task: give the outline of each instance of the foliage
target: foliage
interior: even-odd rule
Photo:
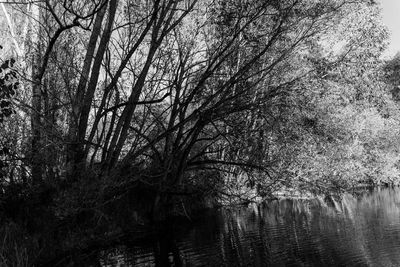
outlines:
[[[30,140],[17,152],[26,155],[29,160],[23,163],[31,170],[32,182],[69,180],[72,184],[88,173],[111,178],[136,165],[156,178],[134,177],[155,187],[160,191],[183,190],[197,175],[201,182],[203,170],[218,170],[218,177],[225,177],[225,183],[214,183],[215,191],[244,186],[264,197],[283,187],[300,186],[299,179],[307,182],[306,188],[314,188],[316,182],[331,180],[339,185],[348,175],[377,176],[374,170],[364,165],[390,157],[377,157],[375,149],[365,149],[379,136],[394,129],[393,121],[386,117],[395,112],[390,98],[380,82],[379,57],[385,47],[387,34],[380,20],[377,4],[361,1],[234,1],[207,1],[201,4],[197,1],[135,2],[110,1],[62,5],[47,0],[45,12],[42,5],[23,7],[10,5],[14,18],[21,20],[33,36],[12,36],[16,44],[23,39],[34,56],[22,58],[21,72],[32,79],[25,86],[33,91],[23,103],[32,109],[24,115],[31,119]],[[393,127],[383,132],[368,132],[352,127],[357,122],[367,123],[367,114],[374,116],[374,122]],[[343,154],[355,159],[354,163],[340,171]],[[21,12],[30,12],[39,24],[19,16]],[[4,102],[6,115],[9,102]],[[32,71],[23,68],[32,65]]]
[[[16,112],[12,104],[12,99],[15,95],[18,89],[19,85],[16,72],[13,68],[15,61],[13,58],[1,62],[0,68],[0,127],[6,128],[4,126],[5,121],[13,114]],[[0,180],[2,181],[5,177],[7,172],[6,170],[9,164],[8,164],[10,153],[9,143],[2,139],[0,141]],[[0,49],[2,49],[1,45]]]

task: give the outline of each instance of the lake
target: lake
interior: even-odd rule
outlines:
[[[175,222],[159,233],[150,234],[144,238],[127,241],[124,245],[99,251],[92,255],[100,266],[400,266],[400,189],[379,188],[357,195],[344,195],[340,198],[325,197],[308,200],[281,200],[271,201],[262,205],[251,205],[247,207],[239,207],[223,208],[202,214],[193,223]]]

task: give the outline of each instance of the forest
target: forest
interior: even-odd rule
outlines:
[[[347,192],[363,186],[400,185],[400,53],[390,59],[383,57],[390,36],[383,22],[379,4],[370,0],[58,0],[8,0],[0,2],[0,234],[0,262],[7,266],[27,266],[31,264],[55,266],[53,260],[72,252],[78,241],[85,248],[104,245],[132,229],[132,224],[147,225],[162,221],[171,216],[190,217],[193,211],[227,204],[257,202],[281,196],[308,196]]]

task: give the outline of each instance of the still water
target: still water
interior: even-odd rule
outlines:
[[[376,189],[358,196],[346,195],[340,198],[324,198],[309,200],[288,200],[272,201],[263,205],[222,209],[202,215],[201,219],[189,225],[182,223],[174,223],[169,229],[161,234],[154,234],[140,241],[130,242],[122,246],[104,250],[97,254],[100,266],[400,266],[400,189]]]

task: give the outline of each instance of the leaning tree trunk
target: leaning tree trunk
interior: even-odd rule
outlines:
[[[85,58],[82,66],[80,79],[78,85],[72,104],[72,114],[70,119],[69,132],[69,143],[67,146],[66,160],[67,170],[67,180],[72,181],[78,177],[78,169],[76,163],[79,161],[78,158],[81,153],[80,150],[78,130],[79,121],[85,95],[87,85],[89,80],[90,72],[96,48],[96,44],[101,34],[103,19],[106,11],[106,7],[104,7],[97,13],[87,48]]]
[[[43,178],[43,164],[41,154],[41,120],[42,104],[41,81],[39,73],[40,69],[40,61],[41,57],[40,53],[41,49],[40,34],[40,30],[41,28],[39,24],[36,32],[32,23],[31,27],[32,45],[36,51],[33,51],[32,55],[32,75],[33,79],[32,86],[32,103],[31,126],[32,137],[31,144],[31,149],[32,157],[31,155],[32,180],[33,184],[37,184],[41,182]],[[33,5],[32,10],[32,22],[40,23],[40,9],[37,5]]]

